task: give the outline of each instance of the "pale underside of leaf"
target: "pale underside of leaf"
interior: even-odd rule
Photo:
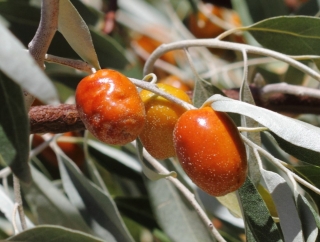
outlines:
[[[100,69],[100,65],[95,51],[90,33],[88,27],[76,9],[69,0],[60,1],[59,10],[58,29],[62,34],[70,45],[81,58],[90,64],[96,69]]]
[[[205,105],[211,104],[212,108],[218,111],[236,113],[244,115],[250,117],[258,122],[285,140],[295,145],[318,152],[320,152],[320,143],[317,141],[320,140],[320,128],[314,126],[304,122],[290,118],[269,110],[242,102],[218,95],[215,95],[208,99]]]
[[[65,227],[49,225],[44,225],[42,226],[38,226],[24,231],[16,235],[9,238],[8,241],[30,241],[53,242],[59,242],[61,241],[76,242],[80,241],[85,242],[101,242],[106,241],[79,231],[65,228]]]
[[[290,188],[284,179],[279,175],[270,171],[262,170],[262,176],[266,185],[267,189],[270,193],[272,197],[276,207],[280,221],[282,231],[285,241],[292,241],[294,242],[303,241],[302,227],[298,212],[294,201],[292,192],[291,192]]]
[[[4,189],[0,184],[0,211],[3,213],[7,220],[11,222],[12,224],[13,220],[12,212],[14,209],[14,203],[8,196],[8,194],[6,194]],[[28,217],[26,217],[26,219],[27,227],[30,228],[34,227],[34,224],[30,221]],[[18,213],[17,213],[14,219],[16,220],[14,221],[19,221],[19,218]],[[20,231],[22,229],[20,225],[20,223],[18,223],[18,227]]]
[[[23,45],[0,23],[0,57],[0,69],[9,77],[18,84],[25,90],[45,103],[58,103],[58,96],[54,87],[52,83],[25,49]]]
[[[65,188],[67,188],[69,192],[75,192],[74,201],[81,206],[85,206],[89,214],[98,222],[100,226],[108,230],[117,241],[131,242],[133,239],[131,235],[127,229],[117,208],[114,202],[109,193],[102,191],[85,177],[83,175],[76,165],[64,154],[60,153],[59,157],[59,165],[60,169],[64,174],[64,184],[69,186]],[[70,183],[66,184],[67,180],[66,181],[67,176]]]

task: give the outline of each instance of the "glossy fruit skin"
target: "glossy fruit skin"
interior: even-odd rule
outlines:
[[[123,145],[132,141],[137,138],[137,137],[142,130],[145,123],[145,110],[144,105],[134,84],[124,75],[114,70],[107,69],[103,69],[82,79],[78,85],[76,91],[76,103],[79,114],[87,129],[97,138],[103,142],[114,145]]]
[[[241,187],[246,178],[247,170],[247,162],[245,146],[233,121],[224,113],[215,111],[210,107],[206,107],[195,110],[189,110],[182,115],[176,124],[174,131],[174,145],[179,162],[186,173],[195,184],[204,191],[213,196],[222,196],[234,191]]]
[[[140,91],[140,95],[145,105],[146,115],[146,123],[144,128],[140,134],[139,137],[142,143],[145,148],[154,158],[162,160],[170,157],[175,156],[175,151],[173,145],[173,130],[176,123],[178,119],[186,110],[182,107],[152,92],[145,90]],[[162,90],[186,102],[191,103],[189,96],[183,91],[179,89],[166,84],[160,83],[156,85]]]

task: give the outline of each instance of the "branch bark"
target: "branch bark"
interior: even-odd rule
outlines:
[[[48,105],[31,107],[29,112],[30,126],[30,131],[32,134],[37,133],[62,133],[70,131],[79,130],[84,130],[85,126],[84,125],[80,118],[75,105],[69,104],[60,104],[62,105],[54,106]]]
[[[81,120],[76,108],[75,104],[60,104],[62,105],[54,106],[48,105],[31,107],[29,112],[30,126],[30,131],[32,134],[37,133],[61,133],[78,130],[85,130],[85,126]],[[296,95],[280,93],[271,93],[267,95],[263,95],[261,88],[251,84],[250,88],[252,92],[256,105],[273,111],[280,112],[292,115],[303,114],[307,113],[312,114],[320,114],[320,98],[311,97],[306,95]],[[239,98],[239,88],[233,89],[223,90],[226,96],[238,100]]]

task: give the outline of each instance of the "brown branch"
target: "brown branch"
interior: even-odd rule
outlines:
[[[31,107],[29,114],[31,133],[61,133],[78,130],[84,130],[85,127],[80,118],[75,106],[70,104],[62,104],[57,106],[52,106],[48,105]],[[313,114],[320,114],[320,98],[316,98],[303,95],[295,95],[279,93],[271,93],[266,97],[261,95],[261,88],[251,85],[250,87],[255,101],[258,106],[277,112],[284,112],[287,114],[302,114],[306,113]],[[229,97],[235,99],[239,99],[239,89],[229,89],[222,91]]]
[[[31,107],[29,112],[30,126],[30,133],[47,133],[49,132],[54,133],[62,133],[70,131],[79,130],[84,130],[85,126],[84,125],[80,118],[75,105],[69,104],[63,104],[55,106],[48,105]]]
[[[275,93],[270,93],[268,96],[262,95],[261,88],[254,85],[250,85],[251,92],[255,101],[256,105],[276,112],[283,112],[287,114],[320,114],[320,98],[311,97],[306,95],[296,95],[280,93],[281,92]],[[223,90],[226,96],[238,100],[239,98],[239,89],[231,89],[227,90]]]

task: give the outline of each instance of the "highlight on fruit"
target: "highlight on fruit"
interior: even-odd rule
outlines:
[[[76,106],[82,120],[88,130],[98,139],[108,144],[117,145],[123,145],[135,140],[142,130],[144,126],[146,118],[144,105],[140,97],[136,87],[129,79],[118,71],[107,69],[102,69],[93,74],[90,75],[81,80],[76,89]]]
[[[224,113],[215,111],[210,107],[204,107],[199,109],[187,111],[179,118],[175,126],[173,135],[174,139],[174,146],[177,157],[183,169],[193,182],[204,191],[213,196],[223,196],[240,188],[246,179],[247,171],[247,159],[245,146],[235,125],[228,115]]]

